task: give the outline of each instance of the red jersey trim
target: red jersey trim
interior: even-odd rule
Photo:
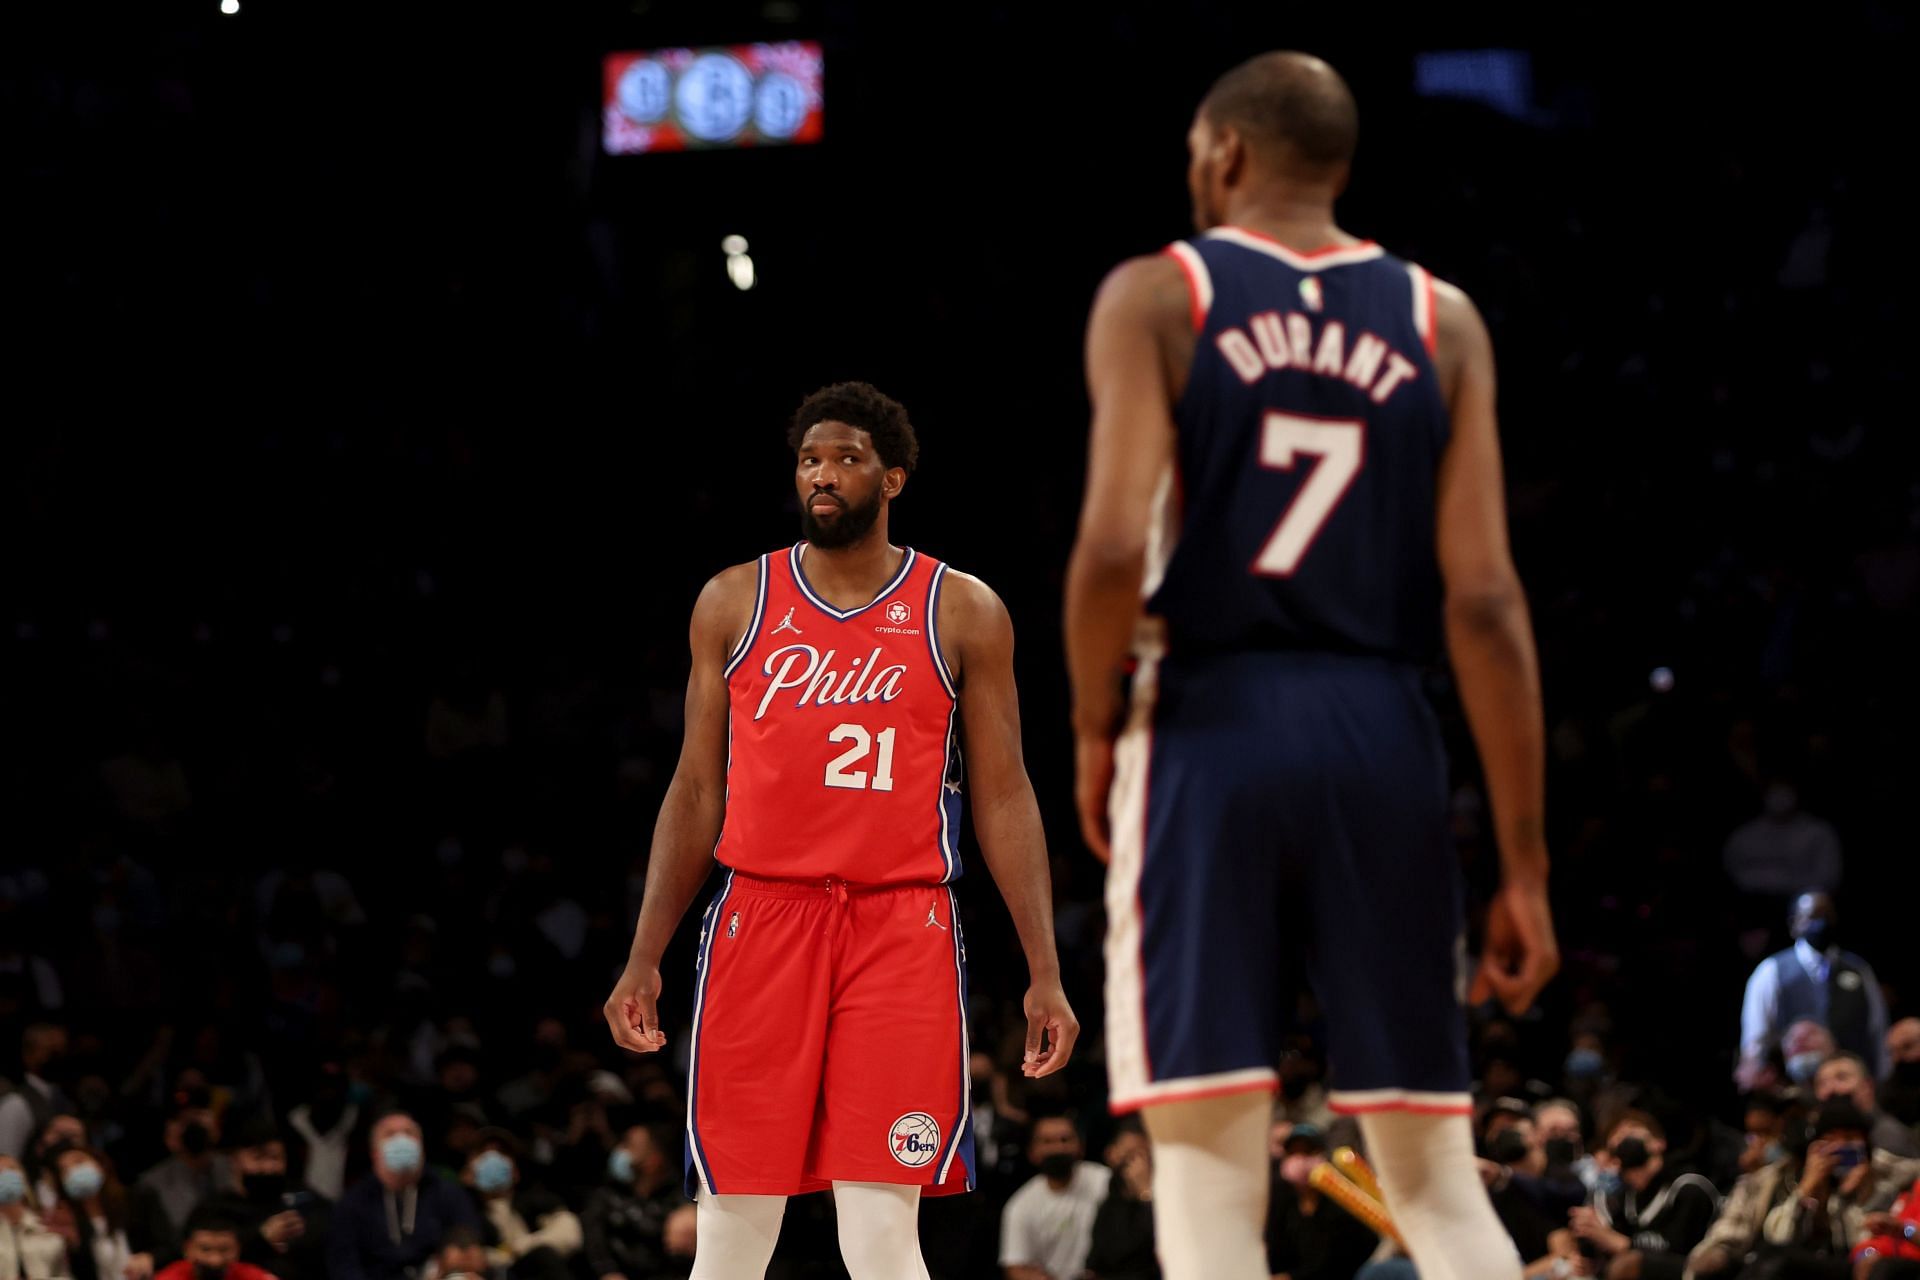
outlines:
[[[1301,271],[1312,271],[1375,260],[1383,256],[1384,251],[1376,242],[1366,241],[1353,245],[1332,245],[1309,251],[1296,250],[1267,235],[1236,226],[1221,226],[1206,232],[1207,238],[1224,240],[1276,258]]]
[[[1163,251],[1179,264],[1186,278],[1189,290],[1192,323],[1195,333],[1203,332],[1213,300],[1213,287],[1207,266],[1197,251],[1186,242],[1173,242]]]

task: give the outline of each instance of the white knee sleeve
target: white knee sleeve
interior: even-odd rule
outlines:
[[[1360,1117],[1368,1156],[1377,1171],[1390,1214],[1407,1244],[1422,1280],[1519,1280],[1523,1269],[1515,1247],[1495,1214],[1477,1171],[1469,1118],[1459,1115],[1430,1115],[1390,1112]]]
[[[786,1204],[785,1196],[747,1195],[715,1196],[703,1186],[697,1198],[697,1233],[696,1256],[689,1280],[763,1280],[778,1238]]]
[[[1190,1102],[1172,1102],[1146,1107],[1142,1113],[1152,1143],[1154,1218],[1157,1248],[1165,1280],[1263,1280],[1269,1276],[1264,1235],[1269,1181],[1267,1139],[1271,1102],[1269,1093],[1255,1092]]]
[[[918,1236],[918,1208],[921,1192],[920,1186],[836,1181],[833,1186],[841,1255],[851,1280],[928,1280],[928,1272],[921,1253]]]

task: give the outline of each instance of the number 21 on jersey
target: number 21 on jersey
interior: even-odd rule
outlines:
[[[1291,576],[1361,468],[1364,454],[1364,424],[1357,420],[1330,420],[1269,411],[1263,419],[1260,444],[1260,465],[1277,470],[1292,470],[1301,454],[1319,459],[1254,562],[1253,572],[1265,576]]]
[[[828,735],[829,744],[851,743],[850,748],[827,763],[823,785],[833,788],[890,792],[893,788],[892,768],[896,734],[896,727],[887,727],[872,735],[864,726],[848,722],[836,726]],[[877,742],[878,754],[870,784],[868,770],[849,768],[867,758]]]

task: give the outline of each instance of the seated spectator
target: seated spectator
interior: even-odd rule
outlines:
[[[1373,1253],[1380,1242],[1373,1232],[1315,1190],[1309,1182],[1313,1169],[1327,1162],[1327,1144],[1323,1133],[1315,1124],[1294,1124],[1282,1144],[1281,1157],[1273,1169],[1265,1234],[1269,1272],[1296,1280],[1347,1280]]]
[[[1920,1018],[1905,1018],[1893,1025],[1888,1031],[1886,1047],[1892,1070],[1882,1091],[1882,1107],[1902,1124],[1910,1126],[1920,1125]]]
[[[80,1147],[64,1147],[57,1153],[50,1168],[61,1197],[51,1222],[66,1238],[74,1280],[149,1280],[155,1269],[151,1254],[133,1252],[127,1230],[128,1196],[106,1161],[96,1153]]]
[[[301,1141],[305,1151],[305,1161],[294,1177],[297,1189],[308,1188],[329,1201],[339,1201],[344,1193],[353,1136],[361,1121],[361,1107],[352,1100],[352,1087],[341,1062],[328,1060],[317,1067],[307,1092],[308,1101],[293,1108],[287,1115],[288,1126]]]
[[[1899,1277],[1909,1280],[1920,1275],[1920,1182],[1906,1189],[1887,1211],[1867,1214],[1865,1224],[1872,1237],[1856,1249],[1854,1256],[1856,1280],[1894,1280]]]
[[[456,1227],[449,1230],[440,1249],[426,1271],[423,1280],[505,1280],[506,1268],[492,1263],[489,1251],[476,1228]]]
[[[1842,1052],[1832,1056],[1820,1065],[1813,1082],[1814,1097],[1822,1103],[1838,1098],[1850,1099],[1870,1120],[1870,1138],[1874,1148],[1904,1158],[1920,1157],[1920,1148],[1911,1129],[1878,1109],[1875,1084],[1865,1062],[1856,1054]]]
[[[314,1192],[290,1185],[287,1149],[270,1117],[260,1116],[243,1128],[231,1153],[232,1179],[223,1193],[209,1201],[209,1205],[235,1224],[240,1233],[242,1260],[272,1272],[282,1280],[325,1280],[325,1234],[331,1206]]]
[[[498,1128],[482,1130],[476,1150],[461,1177],[476,1199],[483,1221],[483,1239],[516,1280],[568,1280],[568,1260],[581,1250],[583,1232],[578,1218],[552,1193],[521,1178],[521,1146],[512,1135]]]
[[[697,1211],[692,1203],[682,1203],[668,1216],[663,1235],[663,1243],[667,1258],[666,1265],[655,1273],[663,1280],[667,1277],[686,1276],[691,1273],[697,1242]]]
[[[668,1216],[685,1201],[679,1180],[677,1134],[668,1125],[630,1126],[609,1157],[605,1184],[593,1192],[582,1216],[583,1249],[590,1273],[599,1280],[643,1280],[665,1263],[664,1233]]]
[[[1563,1169],[1552,1182],[1548,1180],[1547,1158],[1531,1115],[1520,1118],[1508,1118],[1491,1144],[1491,1158],[1477,1162],[1497,1216],[1529,1270],[1570,1247],[1570,1236],[1563,1224],[1570,1210],[1586,1202],[1586,1188]]]
[[[1609,1280],[1681,1280],[1690,1251],[1703,1240],[1719,1209],[1719,1195],[1710,1182],[1695,1173],[1677,1173],[1666,1164],[1667,1138],[1660,1123],[1646,1113],[1627,1112],[1609,1130],[1604,1164],[1619,1172],[1619,1185],[1594,1194],[1590,1206],[1573,1210],[1569,1222],[1576,1237],[1588,1244],[1604,1264],[1596,1269]]]
[[[1832,1268],[1807,1267],[1809,1275],[1823,1275],[1827,1269],[1841,1278],[1849,1274],[1845,1263],[1854,1249],[1866,1244],[1873,1234],[1866,1221],[1869,1211],[1890,1204],[1896,1194],[1920,1176],[1920,1165],[1875,1148],[1870,1138],[1871,1122],[1867,1113],[1848,1097],[1836,1097],[1820,1105],[1795,1196],[1782,1202],[1768,1214],[1763,1229],[1765,1240],[1781,1252],[1840,1264]]]
[[[1746,1101],[1743,1120],[1745,1141],[1737,1163],[1738,1172],[1742,1177],[1787,1157],[1788,1152],[1784,1141],[1789,1106],[1781,1095],[1763,1091],[1751,1094]]]
[[[472,1200],[462,1187],[444,1180],[425,1168],[422,1141],[417,1124],[405,1113],[393,1113],[376,1122],[371,1136],[373,1173],[348,1190],[336,1206],[327,1238],[329,1280],[414,1280],[419,1270],[436,1254],[449,1228],[462,1225],[480,1229],[481,1222]]]
[[[1109,1193],[1096,1214],[1092,1228],[1090,1250],[1085,1266],[1086,1273],[1100,1280],[1161,1280],[1156,1254],[1152,1204],[1152,1154],[1149,1140],[1137,1119],[1124,1120],[1105,1153],[1107,1165],[1112,1171]]]
[[[165,1125],[163,1141],[170,1154],[135,1181],[128,1233],[135,1250],[152,1255],[161,1269],[180,1258],[186,1221],[196,1207],[231,1184],[232,1172],[226,1157],[218,1152],[221,1126],[204,1093],[196,1090],[178,1098],[176,1111]]]
[[[1867,1138],[1868,1119],[1851,1101],[1839,1099],[1822,1104],[1809,1128],[1809,1144],[1803,1158],[1782,1161],[1743,1178],[1689,1263],[1693,1276],[1739,1276],[1744,1280],[1848,1280],[1853,1271],[1848,1255],[1875,1236],[1868,1220],[1870,1211],[1884,1207],[1920,1173],[1920,1164],[1872,1150]]]
[[[66,1029],[54,1023],[33,1023],[22,1031],[20,1054],[22,1073],[12,1090],[0,1098],[0,1156],[23,1157],[33,1136],[41,1132],[55,1115],[74,1113],[74,1102],[55,1081],[64,1075],[62,1068],[68,1046]]]
[[[82,1121],[76,1116],[62,1115],[52,1118],[33,1140],[27,1153],[21,1157],[30,1183],[30,1201],[43,1216],[55,1210],[62,1199],[57,1165],[60,1155],[69,1149],[89,1147],[89,1136]]]
[[[1109,1189],[1111,1174],[1108,1168],[1082,1160],[1084,1147],[1073,1116],[1063,1114],[1036,1118],[1029,1143],[1029,1158],[1041,1171],[1010,1197],[1002,1216],[1000,1262],[1007,1280],[1079,1280],[1091,1247],[1092,1224]]]
[[[1534,1128],[1546,1160],[1545,1176],[1551,1180],[1575,1179],[1589,1192],[1601,1182],[1601,1172],[1594,1156],[1585,1150],[1582,1114],[1578,1104],[1562,1097],[1539,1104],[1533,1111]]]
[[[184,1226],[183,1258],[156,1273],[155,1280],[277,1280],[271,1273],[241,1260],[238,1227],[209,1207],[197,1210]]]
[[[0,1155],[0,1223],[5,1229],[0,1231],[0,1280],[53,1280],[70,1275],[66,1244],[60,1235],[44,1224],[28,1203],[28,1183],[21,1162],[13,1155]]]

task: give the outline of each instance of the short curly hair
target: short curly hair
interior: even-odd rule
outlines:
[[[911,474],[918,463],[918,441],[904,407],[868,383],[854,381],[833,384],[815,391],[804,400],[793,415],[788,428],[788,445],[797,451],[808,429],[825,420],[838,421],[867,432],[885,468],[899,467]]]

